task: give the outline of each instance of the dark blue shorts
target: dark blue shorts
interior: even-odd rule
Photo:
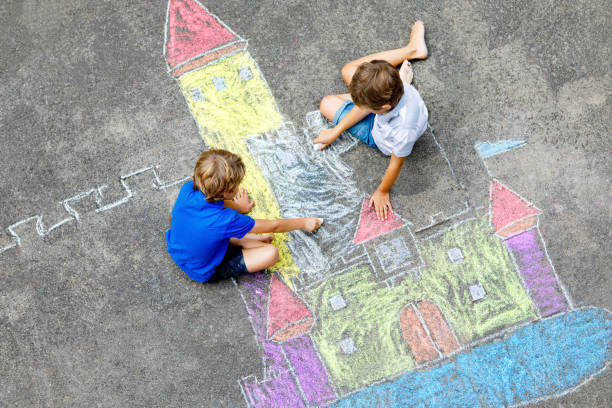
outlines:
[[[348,129],[348,132],[371,147],[378,149],[372,136],[372,132],[375,115],[371,113],[352,127]],[[334,116],[333,125],[337,125],[355,105],[351,100],[346,100],[337,110]]]
[[[231,278],[235,278],[248,273],[248,271],[243,258],[242,247],[236,246],[230,244],[224,257],[221,262],[216,268],[212,276],[207,282],[216,282]]]

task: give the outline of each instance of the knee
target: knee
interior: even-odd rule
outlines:
[[[347,85],[349,85],[352,79],[352,77],[355,71],[355,67],[350,63],[348,63],[342,67],[341,71],[341,75],[344,81]]]
[[[322,113],[323,112],[327,111],[327,106],[329,105],[331,97],[331,95],[330,95],[323,97],[321,101],[320,100],[319,109]]]
[[[268,244],[266,248],[266,258],[268,262],[266,263],[270,264],[267,266],[271,266],[273,265],[278,261],[279,257],[279,253],[278,249],[275,245],[269,244]]]

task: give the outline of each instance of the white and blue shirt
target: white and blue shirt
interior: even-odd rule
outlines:
[[[404,94],[398,103],[390,112],[383,114],[376,114],[372,130],[372,136],[376,145],[383,154],[389,156],[393,153],[398,157],[405,157],[410,154],[415,143],[426,130],[428,121],[428,112],[423,100],[417,90],[410,84],[403,82],[404,88]]]

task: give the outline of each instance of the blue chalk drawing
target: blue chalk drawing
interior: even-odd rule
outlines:
[[[483,159],[493,156],[518,147],[522,146],[526,144],[526,142],[521,140],[506,140],[492,143],[488,142],[476,142],[475,147]]]
[[[475,348],[471,352],[458,354],[455,361],[450,361],[424,372],[409,372],[392,381],[379,384],[360,391],[336,402],[332,407],[445,407],[503,407],[522,404],[538,399],[557,396],[579,385],[604,369],[612,358],[612,322],[610,313],[599,308],[588,308],[560,315],[520,328],[506,338]]]

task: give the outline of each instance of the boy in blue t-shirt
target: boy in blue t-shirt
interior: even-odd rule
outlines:
[[[177,265],[193,280],[200,282],[215,282],[220,280],[266,269],[278,261],[278,249],[270,243],[273,235],[253,235],[259,233],[282,233],[300,229],[312,232],[321,226],[322,220],[314,217],[270,220],[255,219],[243,214],[249,212],[253,205],[244,189],[238,189],[245,174],[245,167],[240,157],[228,151],[214,149],[203,152],[196,162],[193,179],[182,186],[172,211],[172,224],[166,235],[167,247],[170,255]]]

